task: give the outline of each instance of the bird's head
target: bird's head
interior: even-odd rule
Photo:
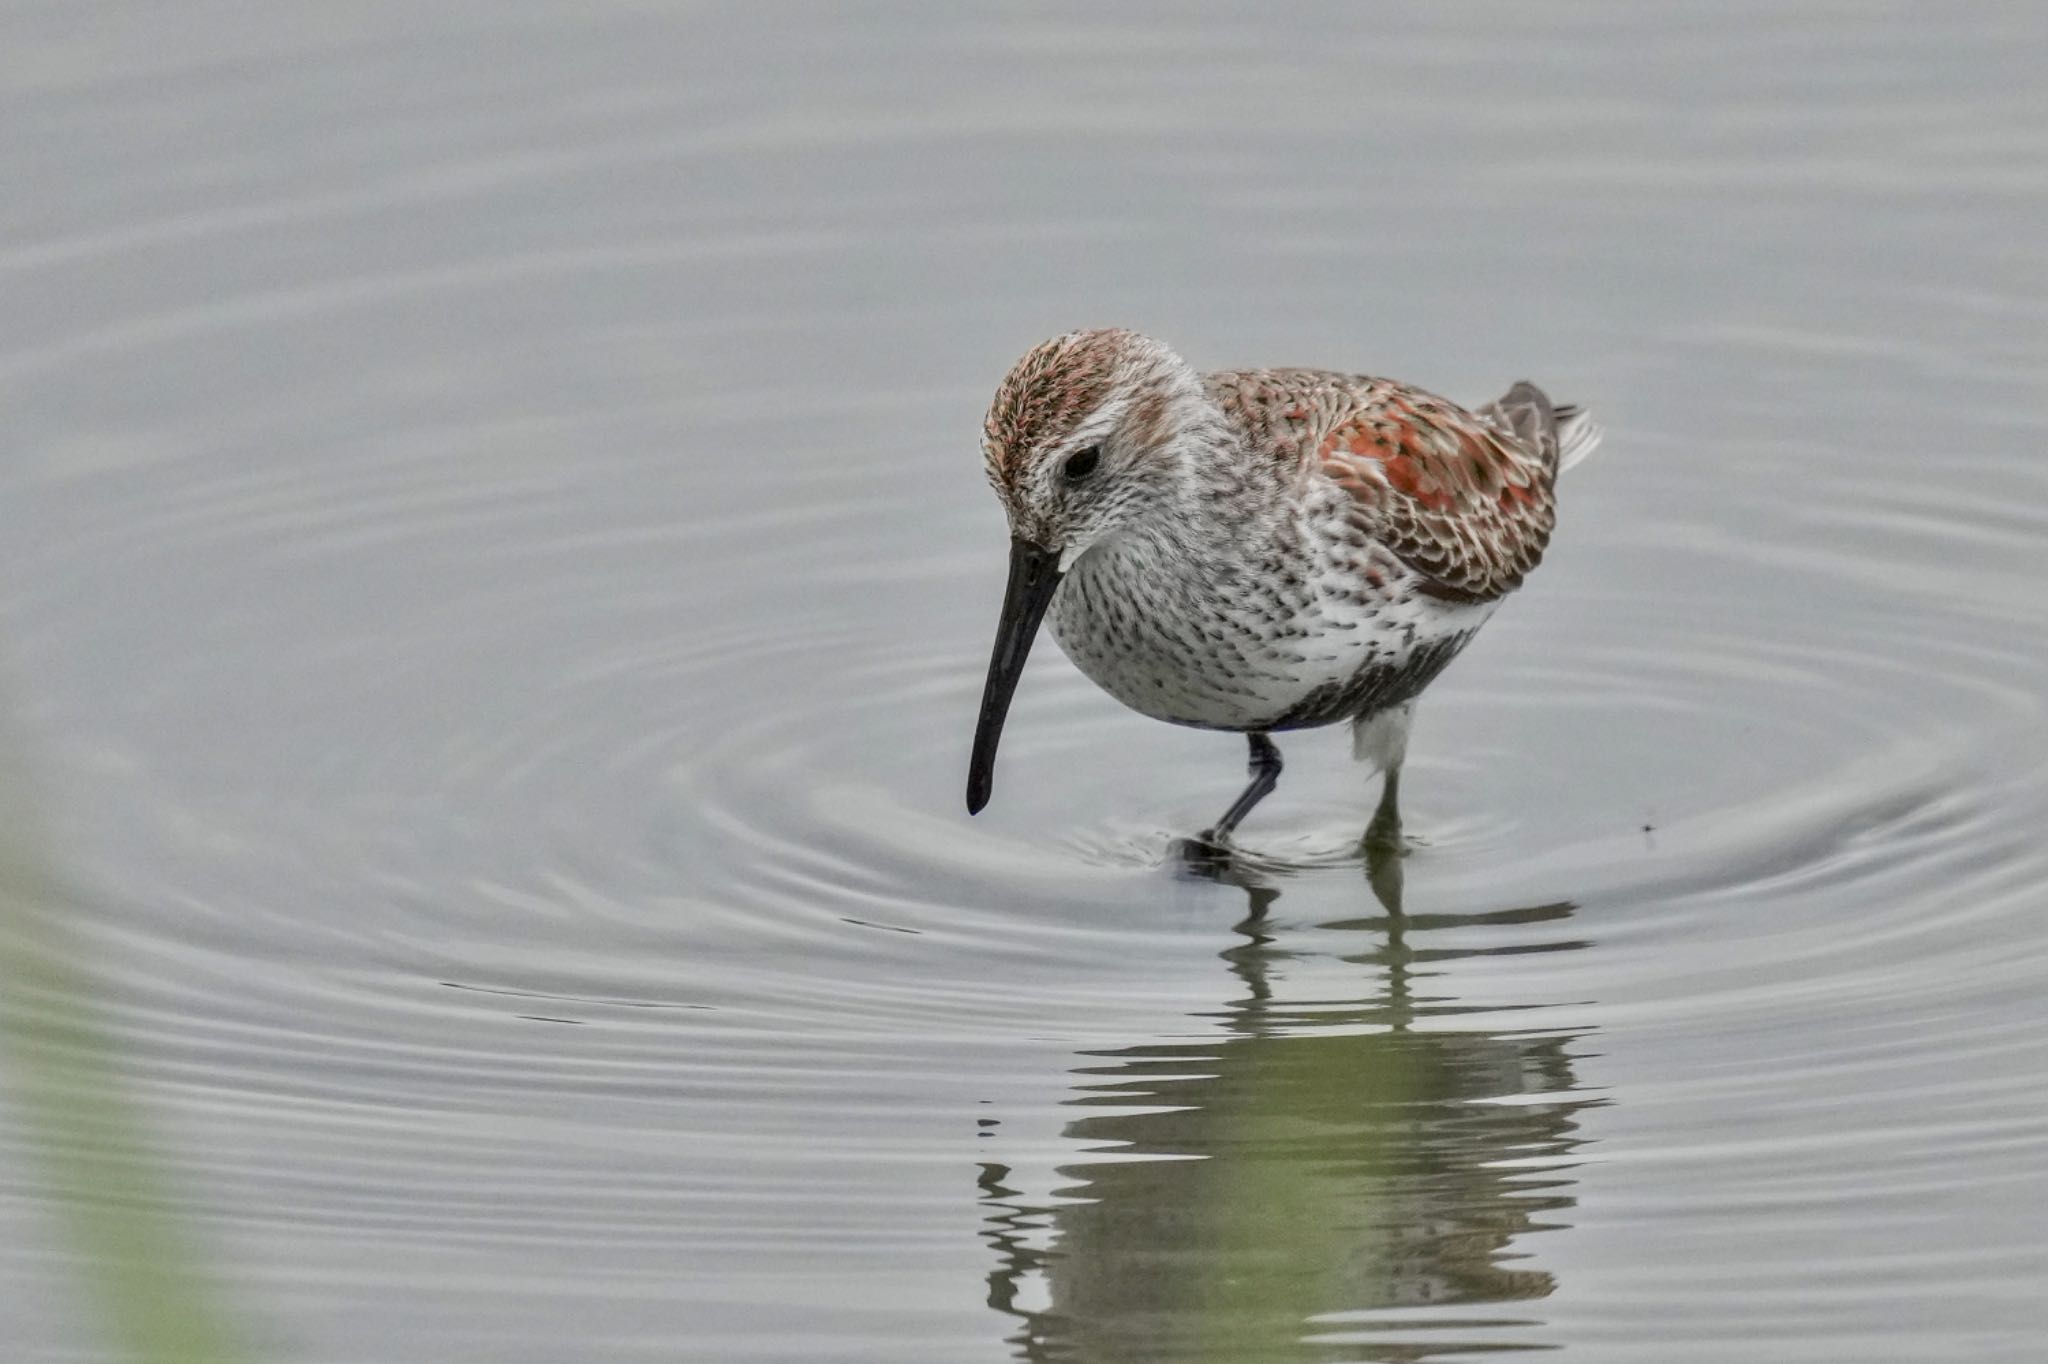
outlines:
[[[1187,482],[1205,437],[1213,440],[1218,415],[1193,368],[1165,345],[1130,330],[1100,329],[1072,332],[1038,345],[1015,364],[999,387],[984,424],[983,451],[988,477],[1004,506],[1011,531],[1010,571],[971,758],[967,802],[971,813],[980,811],[991,794],[995,752],[1009,704],[1037,630],[1063,574],[1086,552],[1169,505]]]
[[[1188,464],[1189,449],[1213,412],[1193,367],[1161,342],[1125,329],[1097,329],[1069,333],[1035,346],[1015,364],[1000,385],[985,420],[982,445],[987,474],[1007,513],[1013,539],[1045,550],[1062,573],[1087,550],[1163,505],[1172,496]]]

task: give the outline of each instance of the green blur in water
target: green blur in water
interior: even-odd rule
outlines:
[[[123,1358],[155,1364],[230,1364],[246,1356],[234,1339],[185,1229],[172,1210],[176,1205],[138,1106],[126,1090],[112,1039],[93,1008],[91,973],[61,915],[67,898],[51,864],[18,749],[0,730],[0,998],[5,1000],[4,1094],[42,1163],[42,1177],[74,1249],[101,1336]]]

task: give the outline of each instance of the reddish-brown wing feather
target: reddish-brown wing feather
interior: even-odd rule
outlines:
[[[1533,445],[1516,435],[1503,414],[1499,425],[1427,392],[1388,380],[1315,371],[1275,370],[1211,376],[1212,390],[1231,416],[1242,423],[1253,446],[1298,458],[1351,494],[1360,529],[1424,577],[1432,594],[1456,601],[1490,601],[1514,589],[1539,562],[1555,522],[1553,487],[1557,459],[1554,433],[1541,432]]]

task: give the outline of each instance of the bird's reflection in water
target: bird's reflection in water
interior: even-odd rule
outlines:
[[[1529,1234],[1562,1226],[1570,1206],[1579,1096],[1571,1065],[1584,1031],[1479,1029],[1480,1013],[1426,993],[1445,963],[1484,953],[1570,949],[1581,945],[1555,932],[1574,912],[1566,902],[1495,913],[1403,915],[1400,859],[1375,856],[1368,878],[1376,906],[1362,917],[1305,931],[1269,928],[1281,888],[1233,861],[1201,863],[1196,873],[1244,890],[1250,909],[1224,959],[1241,987],[1215,1038],[1089,1054],[1072,1105],[1105,1110],[1070,1123],[1068,1138],[1114,1155],[1060,1171],[1073,1181],[1054,1208],[1026,1207],[1005,1165],[983,1164],[984,1235],[997,1255],[988,1277],[990,1306],[1016,1319],[1016,1357],[1027,1360],[1411,1360],[1533,1345],[1531,1301],[1551,1294],[1555,1280],[1533,1260]],[[1359,998],[1283,1000],[1288,963],[1306,960],[1304,938],[1335,939],[1358,955],[1319,954],[1355,975]],[[1485,945],[1431,947],[1428,940],[1476,937]]]

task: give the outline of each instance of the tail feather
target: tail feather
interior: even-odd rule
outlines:
[[[1557,432],[1560,472],[1569,470],[1595,451],[1604,436],[1604,430],[1589,412],[1575,405],[1557,406],[1553,412]]]
[[[1554,405],[1541,389],[1527,381],[1518,381],[1502,397],[1476,410],[1477,414],[1497,429],[1556,462],[1559,473],[1574,466],[1593,451],[1604,433],[1588,412],[1575,405]]]

